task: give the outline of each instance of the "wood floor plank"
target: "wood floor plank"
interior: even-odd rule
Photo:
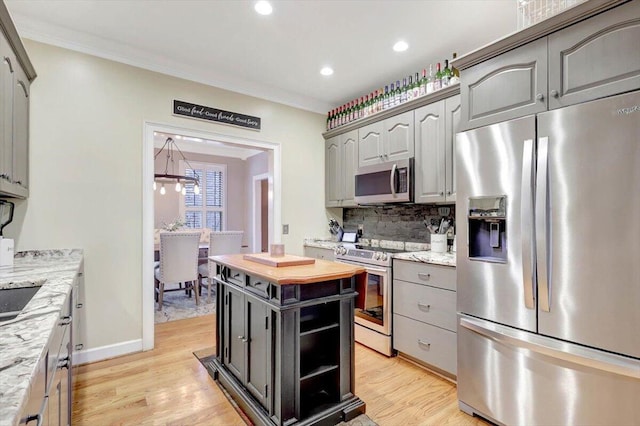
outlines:
[[[74,384],[73,425],[245,425],[244,421],[192,353],[215,346],[215,315],[156,324],[154,350],[80,366]],[[367,415],[382,426],[441,425],[487,425],[482,420],[471,417],[458,410],[455,384],[441,378],[401,358],[388,358],[358,344],[356,348],[356,393],[367,405]]]

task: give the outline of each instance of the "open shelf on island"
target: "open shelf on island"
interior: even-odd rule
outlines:
[[[329,327],[339,327],[339,302],[332,302],[300,308],[300,331],[301,335],[317,331],[321,331]]]

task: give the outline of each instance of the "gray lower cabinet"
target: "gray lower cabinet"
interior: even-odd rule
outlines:
[[[334,261],[335,259],[335,253],[333,249],[305,246],[304,249],[304,256],[313,258],[318,259]]]
[[[451,378],[457,375],[456,303],[456,279],[455,268],[451,267],[398,260],[394,260],[393,301],[393,346],[399,353],[436,371]]]
[[[352,207],[357,205],[355,201],[355,174],[358,164],[358,130],[349,132],[336,136],[325,141],[325,207]]]
[[[640,83],[640,2],[632,1],[548,36],[549,50],[549,108],[552,109],[639,89]]]
[[[20,424],[33,425],[67,426],[71,425],[72,385],[72,305],[74,298],[72,290],[64,304],[57,324],[52,332],[49,342],[42,355],[37,367],[29,398],[20,419]]]
[[[456,200],[455,177],[455,137],[460,121],[461,111],[460,94],[428,105],[415,110],[415,203],[438,203],[447,202],[452,203]]]
[[[460,131],[466,130],[570,105],[640,89],[640,55],[637,50],[640,43],[640,2],[633,0],[625,3],[482,62],[461,70],[461,91],[463,110]]]
[[[216,269],[217,301],[216,355],[211,362],[211,373],[256,425],[332,424],[351,419],[364,411],[364,403],[354,395],[354,321],[355,277],[301,285],[278,285],[258,276],[242,273],[220,264],[211,264]]]

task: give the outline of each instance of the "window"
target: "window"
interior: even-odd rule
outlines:
[[[190,163],[192,169],[185,164],[185,175],[191,177],[197,177],[200,184],[200,193],[196,195],[194,191],[194,183],[185,184],[186,192],[183,198],[184,201],[182,205],[184,210],[185,226],[189,228],[208,228],[214,231],[223,231],[226,227],[226,165],[206,163]]]

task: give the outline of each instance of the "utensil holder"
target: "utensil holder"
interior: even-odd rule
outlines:
[[[447,234],[431,234],[431,239],[430,246],[432,252],[443,253],[447,251]]]

